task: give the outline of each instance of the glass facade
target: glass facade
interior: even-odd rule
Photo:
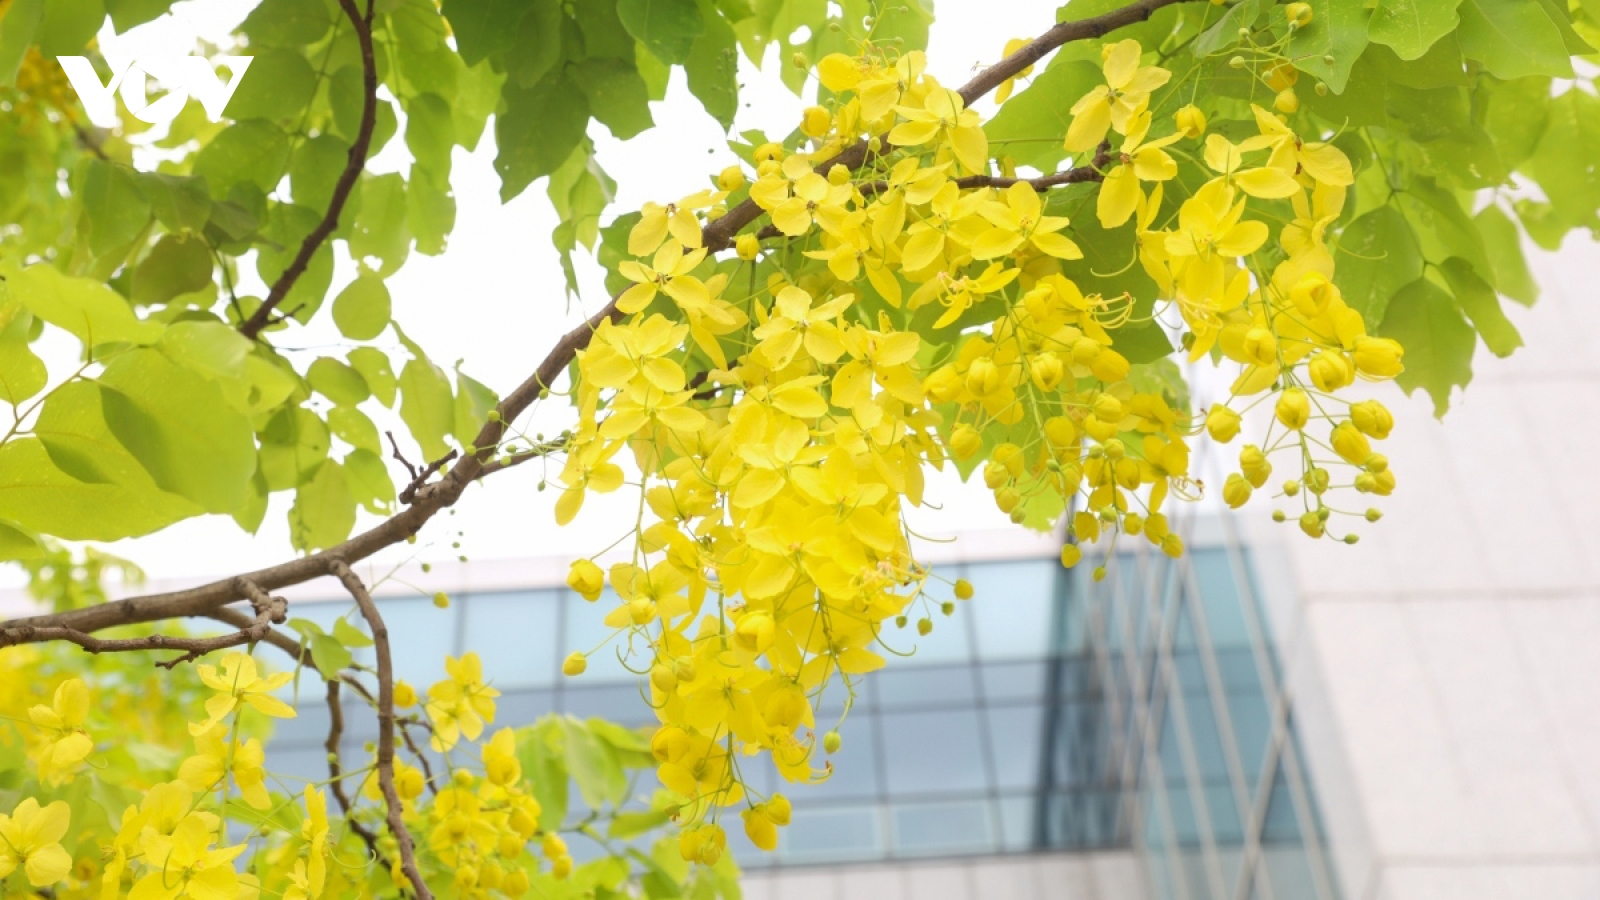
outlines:
[[[747,846],[735,818],[729,841],[745,868],[1135,846],[1147,861],[1152,894],[1164,900],[1335,900],[1318,819],[1244,551],[1236,547],[1198,546],[1179,562],[1145,552],[1122,553],[1100,584],[1049,559],[971,562],[935,567],[940,578],[972,580],[978,595],[946,618],[933,608],[934,632],[919,639],[913,626],[884,634],[887,647],[913,654],[864,679],[841,733],[833,777],[819,785],[788,789],[795,811],[774,855]],[[564,588],[468,594],[441,612],[427,598],[383,600],[392,640],[407,651],[398,673],[420,689],[443,676],[442,658],[472,648],[481,655],[487,679],[503,692],[498,723],[520,725],[553,711],[641,726],[653,720],[636,676],[624,666],[598,612],[615,604],[613,595],[592,606]],[[306,702],[300,717],[279,730],[280,760],[287,774],[323,778],[326,712]],[[562,678],[559,663],[573,649],[591,653],[588,672],[579,679]],[[347,604],[302,604],[294,614],[326,623],[349,610]],[[839,690],[824,701],[818,731],[838,720],[845,697]],[[351,743],[372,739],[370,716],[347,716]],[[746,768],[763,793],[782,788],[771,773]]]

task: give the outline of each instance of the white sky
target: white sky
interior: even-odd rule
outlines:
[[[396,320],[445,368],[464,358],[467,373],[503,393],[524,379],[557,337],[607,301],[597,265],[582,270],[582,309],[569,309],[550,233],[557,223],[540,181],[509,205],[500,205],[491,128],[474,154],[457,148],[453,178],[458,206],[457,225],[446,253],[435,259],[414,254],[390,283]],[[631,528],[638,496],[626,488],[606,498],[591,497],[575,524],[558,529],[550,512],[555,492],[537,493],[540,471],[531,463],[470,490],[453,515],[441,515],[424,531],[418,547],[396,547],[397,558],[452,559],[460,552],[477,559],[592,554]],[[602,165],[618,184],[618,195],[607,217],[637,208],[645,200],[667,201],[705,186],[705,179],[733,161],[719,126],[687,91],[680,69],[675,69],[666,100],[651,105],[656,127],[625,143],[611,138],[602,125],[591,125]],[[258,535],[246,535],[227,517],[209,516],[182,522],[156,535],[107,545],[106,549],[140,563],[153,579],[218,577],[291,559],[286,521],[291,495],[278,494]],[[930,71],[952,87],[963,82],[982,64],[994,62],[1010,37],[1041,32],[1052,24],[1057,3],[1046,0],[1010,0],[1006,17],[995,16],[992,4],[943,0],[929,42]],[[198,38],[226,35],[254,4],[237,0],[181,0],[170,15],[121,35],[101,34],[103,52],[118,57],[189,53]],[[764,72],[743,63],[741,109],[734,131],[760,127],[777,136],[792,130],[805,104],[778,82],[776,52],[769,53]],[[949,478],[930,482],[929,502],[940,506],[916,517],[923,532],[949,534],[957,529],[1011,527],[985,490],[968,488]],[[340,339],[325,320],[320,327],[274,338],[279,344],[343,352]],[[398,137],[373,163],[381,171],[401,170],[409,160]],[[558,400],[541,423],[557,431],[566,420]],[[342,259],[333,292],[354,276],[348,259]],[[18,584],[18,572],[0,568],[0,586]],[[406,433],[396,420],[378,425]],[[397,370],[404,353],[393,343],[394,355]],[[378,521],[364,514],[358,529]]]

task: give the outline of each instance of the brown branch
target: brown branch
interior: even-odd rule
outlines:
[[[398,494],[398,498],[401,503],[408,505],[413,503],[419,490],[426,484],[427,480],[456,458],[458,454],[457,450],[452,449],[439,459],[427,464],[421,471],[414,474],[412,480],[405,489]]]
[[[366,164],[369,155],[376,119],[378,78],[372,31],[373,0],[368,0],[364,16],[352,0],[339,0],[339,4],[354,27],[360,48],[363,70],[363,111],[356,139],[348,151],[347,162],[336,183],[325,215],[315,228],[306,236],[293,260],[274,282],[261,306],[238,329],[245,337],[253,339],[273,321],[273,312],[284,300],[310,264],[312,258],[337,228],[341,214]]]
[[[437,795],[438,789],[430,762],[415,742],[409,730],[410,726],[415,725],[431,732],[431,726],[417,717],[403,717],[396,720],[400,727],[399,733],[407,747],[417,760],[430,793]]]
[[[340,759],[340,744],[344,727],[342,706],[340,697],[341,679],[327,680],[327,704],[330,715],[329,733],[324,745],[326,751],[330,776],[330,788],[350,829],[363,841],[372,856],[386,869],[391,867],[378,845],[376,836],[354,817],[352,804],[343,782],[344,776]]]
[[[413,504],[375,527],[325,551],[246,574],[245,578],[269,591],[327,575],[331,562],[355,563],[416,534],[433,515],[458,501],[468,485],[495,468],[492,460],[509,424],[532,405],[588,344],[600,323],[621,317],[614,298],[606,307],[560,339],[530,377],[499,402],[499,419],[487,422],[472,443],[478,452],[464,457],[440,480],[420,488]],[[22,627],[66,627],[86,634],[113,626],[208,614],[241,597],[230,578],[184,590],[124,599],[85,608],[0,623],[0,630]],[[968,102],[1040,58],[1047,51],[1068,41],[1097,37],[1116,28],[1142,20],[1161,7],[1191,0],[1141,0],[1127,7],[1094,18],[1058,24],[1039,39],[981,74],[961,90]],[[733,236],[763,212],[749,200],[704,227],[705,246],[715,249],[730,246]],[[823,165],[851,163],[858,167],[865,158],[867,143],[861,142]]]
[[[380,786],[387,808],[387,824],[396,840],[402,868],[418,900],[432,900],[432,895],[422,878],[416,863],[413,838],[403,821],[403,804],[394,783],[395,732],[394,685],[392,658],[387,629],[376,604],[364,584],[344,560],[333,558],[327,562],[327,571],[338,578],[355,600],[371,631],[377,660],[379,742],[376,762]]]

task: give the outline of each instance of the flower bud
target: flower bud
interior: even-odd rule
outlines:
[[[1240,464],[1242,475],[1256,488],[1261,488],[1270,476],[1273,468],[1265,455],[1256,445],[1246,445],[1242,450],[1240,456]]]
[[[450,603],[450,599],[448,594],[441,591],[434,594],[432,599],[434,606],[440,609],[445,609],[449,607]]]
[[[766,814],[764,807],[758,806],[741,811],[745,832],[751,843],[761,850],[770,851],[776,848],[778,837],[776,826]]]
[[[831,754],[836,753],[842,748],[842,737],[837,730],[831,730],[824,735],[823,746],[826,753]]]
[[[982,438],[978,431],[968,425],[959,425],[953,430],[949,443],[949,448],[955,459],[960,460],[970,459],[981,449]]]
[[[1068,544],[1062,548],[1060,555],[1060,560],[1063,567],[1069,569],[1074,567],[1082,560],[1082,553],[1080,548],[1075,544]]]
[[[1302,531],[1312,538],[1321,538],[1325,532],[1324,520],[1315,512],[1307,512],[1300,517],[1299,524]]]
[[[976,396],[983,397],[995,392],[1002,386],[1003,375],[993,361],[987,358],[980,358],[972,361],[968,369],[965,382],[968,390]]]
[[[804,111],[800,129],[803,134],[813,138],[820,138],[828,133],[832,125],[832,116],[826,108],[819,106],[811,106]]]
[[[1252,327],[1246,332],[1242,344],[1243,355],[1253,364],[1263,366],[1277,364],[1277,345],[1275,335],[1268,329],[1261,327]]]
[[[1399,343],[1391,339],[1362,336],[1355,339],[1353,357],[1355,366],[1359,372],[1373,378],[1392,378],[1403,370],[1403,349]]]
[[[1313,383],[1319,390],[1330,393],[1353,383],[1355,379],[1354,366],[1343,352],[1334,350],[1322,350],[1313,356],[1308,365],[1308,373]]]
[[[1109,348],[1104,348],[1090,365],[1091,374],[1096,378],[1108,383],[1114,383],[1126,380],[1131,370],[1131,364],[1123,355]]]
[[[1013,443],[1007,442],[996,446],[992,453],[992,459],[1005,467],[1012,477],[1022,476],[1025,464],[1025,459],[1022,449]]]
[[[1305,427],[1310,418],[1311,408],[1309,398],[1303,389],[1292,387],[1282,392],[1275,406],[1275,415],[1279,422],[1291,430],[1299,430]]]
[[[1137,513],[1133,512],[1129,512],[1124,516],[1123,523],[1123,529],[1129,536],[1138,536],[1144,530],[1144,518]]]
[[[850,169],[842,164],[834,164],[827,172],[827,179],[829,183],[838,186],[848,184],[851,179],[851,173]]]
[[[1282,486],[1282,490],[1285,495],[1289,497],[1294,497],[1298,495],[1302,486],[1300,481],[1292,479],[1285,482]]]
[[[776,627],[771,616],[765,612],[746,612],[740,619],[735,629],[735,642],[740,648],[753,653],[764,653],[772,644],[775,637]]]
[[[1370,523],[1377,523],[1382,517],[1382,511],[1376,508],[1369,508],[1365,513],[1364,518]]]
[[[1113,438],[1104,442],[1101,446],[1101,450],[1106,458],[1115,461],[1123,460],[1126,455],[1126,446],[1122,440]]]
[[[1351,422],[1347,421],[1338,424],[1332,431],[1330,441],[1332,448],[1344,460],[1354,465],[1362,465],[1373,452],[1368,438]]]
[[[1299,106],[1298,96],[1293,89],[1285,89],[1276,95],[1274,101],[1274,109],[1286,115],[1292,114],[1298,110]]]
[[[1285,7],[1285,16],[1291,27],[1300,28],[1310,24],[1314,16],[1314,10],[1308,2],[1293,2]]]
[[[1328,490],[1330,483],[1330,477],[1327,470],[1319,467],[1314,467],[1306,471],[1304,481],[1305,486],[1312,494],[1320,496]]]
[[[1253,492],[1251,485],[1239,473],[1232,473],[1227,476],[1223,489],[1223,497],[1228,506],[1236,509],[1247,503]]]
[[[565,658],[562,667],[563,674],[570,677],[574,677],[586,672],[587,664],[586,656],[582,652],[574,651]]]
[[[791,55],[790,63],[796,68],[801,69],[810,69],[810,63],[808,57],[803,52],[797,51]]]
[[[720,190],[730,192],[738,190],[746,184],[746,176],[739,165],[733,165],[727,167],[720,172],[717,178],[717,184]]]
[[[1175,115],[1177,130],[1187,138],[1192,139],[1198,138],[1206,132],[1207,126],[1207,120],[1204,114],[1197,106],[1191,104],[1179,109]]]
[[[792,804],[783,793],[774,793],[765,805],[767,815],[776,825],[783,826],[788,825],[792,817]]]
[[[995,498],[998,508],[1003,512],[1009,514],[1018,509],[1022,498],[1020,492],[1012,487],[1003,487],[995,492]]]
[[[955,597],[961,600],[969,600],[974,596],[975,592],[973,585],[968,579],[960,578],[955,581],[953,588],[953,593]]]
[[[1168,533],[1162,537],[1159,545],[1163,554],[1174,559],[1180,558],[1184,552],[1184,544],[1181,537],[1174,533]]]
[[[917,625],[917,631],[920,636],[926,636],[930,634],[934,628],[934,624],[931,618],[924,617],[918,620]]]
[[[1003,464],[992,459],[984,468],[984,478],[986,486],[992,490],[997,490],[1009,482],[1012,477]]]
[[[581,559],[572,563],[567,578],[567,585],[587,601],[593,602],[598,599],[604,587],[604,572],[591,560]]]
[[[1061,416],[1055,416],[1046,420],[1044,424],[1044,434],[1051,447],[1062,448],[1067,447],[1076,439],[1077,429],[1068,418]]]
[[[1101,420],[1108,423],[1116,423],[1121,421],[1125,414],[1122,403],[1113,395],[1106,393],[1101,393],[1093,403],[1093,412]]]
[[[678,682],[677,675],[672,668],[658,663],[650,669],[650,680],[653,686],[662,693],[669,694],[673,692]]]
[[[754,260],[760,252],[760,242],[756,235],[747,233],[739,236],[736,240],[735,245],[736,252],[739,258],[746,261]]]
[[[1047,393],[1055,391],[1065,377],[1065,367],[1059,358],[1052,352],[1043,352],[1034,357],[1030,366],[1030,374],[1033,382],[1040,390]]]
[[[1228,443],[1240,433],[1241,416],[1228,406],[1219,404],[1211,407],[1206,415],[1205,424],[1208,433],[1212,438],[1220,443]]]
[[[1392,414],[1378,400],[1367,400],[1353,404],[1350,409],[1351,421],[1356,429],[1366,436],[1380,440],[1387,438],[1394,425]]]
[[[757,147],[753,153],[753,158],[758,164],[767,161],[780,161],[785,157],[785,152],[780,144],[769,142]]]
[[[414,687],[404,680],[400,680],[395,683],[393,695],[393,702],[396,708],[408,708],[416,704],[418,698]]]
[[[1092,364],[1098,357],[1102,351],[1102,345],[1091,339],[1084,337],[1080,337],[1073,344],[1071,350],[1072,359],[1075,364],[1087,366]]]

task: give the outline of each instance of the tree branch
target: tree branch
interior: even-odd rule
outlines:
[[[368,0],[365,15],[356,7],[355,0],[339,0],[339,4],[354,27],[360,48],[363,70],[363,110],[356,138],[348,152],[347,163],[336,182],[327,212],[315,228],[306,236],[291,263],[274,282],[261,306],[238,329],[246,338],[255,339],[263,329],[273,323],[273,312],[282,303],[309,265],[312,258],[337,227],[343,210],[367,162],[375,127],[378,79],[372,31],[373,0]]]
[[[269,591],[323,577],[333,561],[351,565],[415,534],[439,511],[456,503],[469,484],[499,468],[492,461],[510,423],[528,409],[588,344],[600,323],[621,317],[614,297],[603,309],[560,339],[530,377],[499,402],[499,419],[487,422],[472,443],[478,452],[462,458],[442,479],[419,488],[414,503],[388,520],[323,552],[248,573],[243,577]],[[124,599],[76,610],[0,622],[0,629],[63,627],[86,634],[110,627],[187,616],[205,616],[242,597],[230,578],[184,590]],[[1114,29],[1143,20],[1160,7],[1193,0],[1140,0],[1128,6],[1090,19],[1058,24],[1032,43],[983,72],[960,91],[969,103],[1065,42],[1098,37]],[[764,212],[748,200],[703,228],[705,246],[719,250],[730,246],[734,235]],[[867,143],[861,142],[818,168],[845,163],[857,168],[865,159]],[[37,637],[12,643],[54,639]]]
[[[376,836],[355,818],[352,813],[353,808],[343,782],[344,775],[340,758],[340,745],[344,727],[341,699],[341,679],[334,678],[327,681],[327,704],[330,715],[329,733],[324,745],[327,755],[330,778],[329,786],[349,827],[363,842],[376,860],[387,869],[391,866],[378,846]]]
[[[377,709],[379,732],[377,767],[380,787],[387,807],[387,825],[396,839],[402,868],[418,900],[432,900],[432,895],[421,876],[415,860],[414,841],[403,821],[403,806],[394,782],[395,730],[393,665],[387,629],[375,602],[363,583],[343,560],[334,557],[327,562],[327,571],[338,578],[355,600],[372,633],[377,661],[378,698]]]

